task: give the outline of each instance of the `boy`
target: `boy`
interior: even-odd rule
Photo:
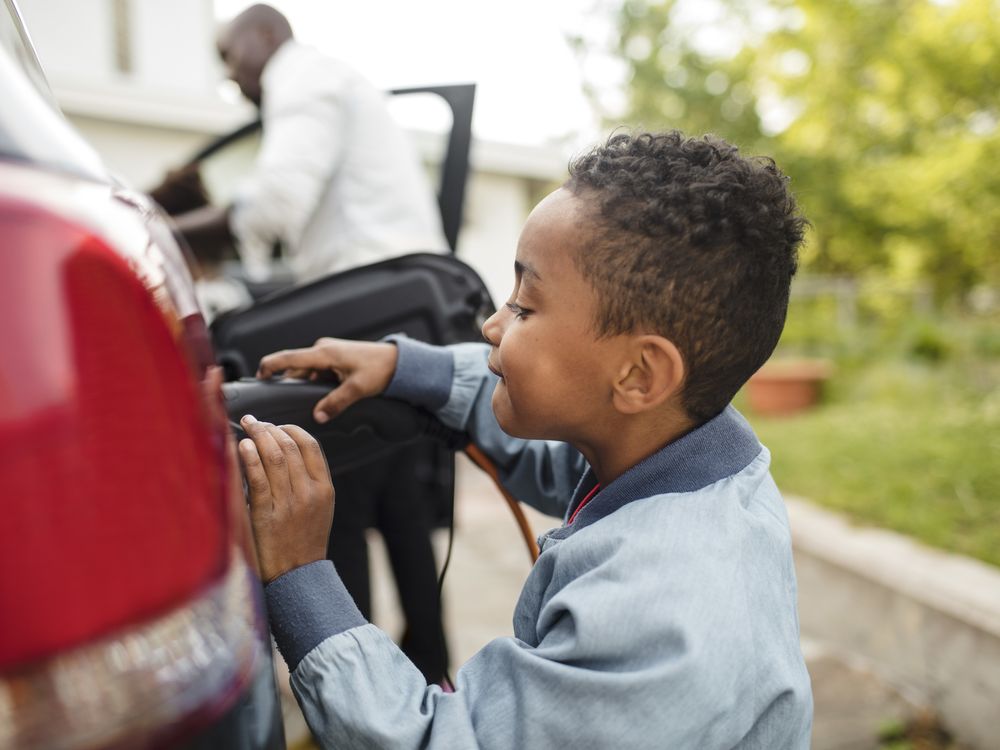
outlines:
[[[488,344],[437,348],[402,339],[378,343],[321,340],[313,348],[272,354],[261,362],[260,376],[335,371],[343,383],[315,407],[322,422],[357,399],[382,392],[429,408],[450,426],[462,429],[500,466],[503,480],[514,496],[565,521],[540,539],[541,555],[528,577],[514,613],[514,638],[494,639],[458,671],[454,694],[428,686],[387,637],[360,616],[325,556],[326,530],[332,517],[332,492],[321,453],[303,431],[243,420],[249,436],[239,445],[251,488],[251,510],[274,636],[292,672],[292,684],[312,731],[325,746],[343,748],[807,748],[812,714],[810,684],[799,647],[791,548],[785,509],[768,471],[769,454],[728,401],[769,356],[780,335],[804,224],[774,162],[745,159],[724,142],[665,133],[615,136],[571,165],[569,181],[534,208],[518,242],[514,294],[482,328]]]

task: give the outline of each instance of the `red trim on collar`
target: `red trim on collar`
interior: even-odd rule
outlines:
[[[567,525],[572,524],[574,520],[584,506],[597,494],[601,487],[602,486],[598,483],[590,490],[577,507],[569,519]]]

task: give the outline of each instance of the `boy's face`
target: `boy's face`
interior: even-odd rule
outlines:
[[[563,188],[547,196],[530,214],[520,236],[515,261],[515,288],[507,303],[484,324],[483,333],[491,345],[490,368],[501,377],[491,400],[501,429],[516,437],[561,440],[581,447],[593,444],[610,429],[606,419],[611,415],[611,383],[621,363],[622,336],[598,338],[593,329],[596,306],[595,291],[579,272],[574,259],[587,235],[583,201]]]

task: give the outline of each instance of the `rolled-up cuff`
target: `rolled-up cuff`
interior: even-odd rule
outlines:
[[[444,406],[449,399],[454,369],[453,356],[448,349],[431,345],[408,338],[401,334],[393,334],[382,339],[396,345],[398,349],[398,358],[395,373],[384,393],[388,397],[396,398],[435,411]]]
[[[265,586],[265,595],[270,626],[279,650],[287,663],[290,671],[294,671],[301,659],[320,643],[333,635],[367,623],[329,560],[321,560],[297,568],[283,575]]]

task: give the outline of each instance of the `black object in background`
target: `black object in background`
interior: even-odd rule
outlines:
[[[418,252],[328,276],[308,284],[280,291],[257,302],[251,307],[222,314],[212,322],[211,331],[218,362],[223,366],[227,380],[254,376],[261,358],[277,350],[311,346],[321,337],[328,336],[358,340],[376,340],[391,333],[404,333],[417,340],[440,345],[482,340],[481,325],[496,310],[486,286],[472,268],[452,256]]]

